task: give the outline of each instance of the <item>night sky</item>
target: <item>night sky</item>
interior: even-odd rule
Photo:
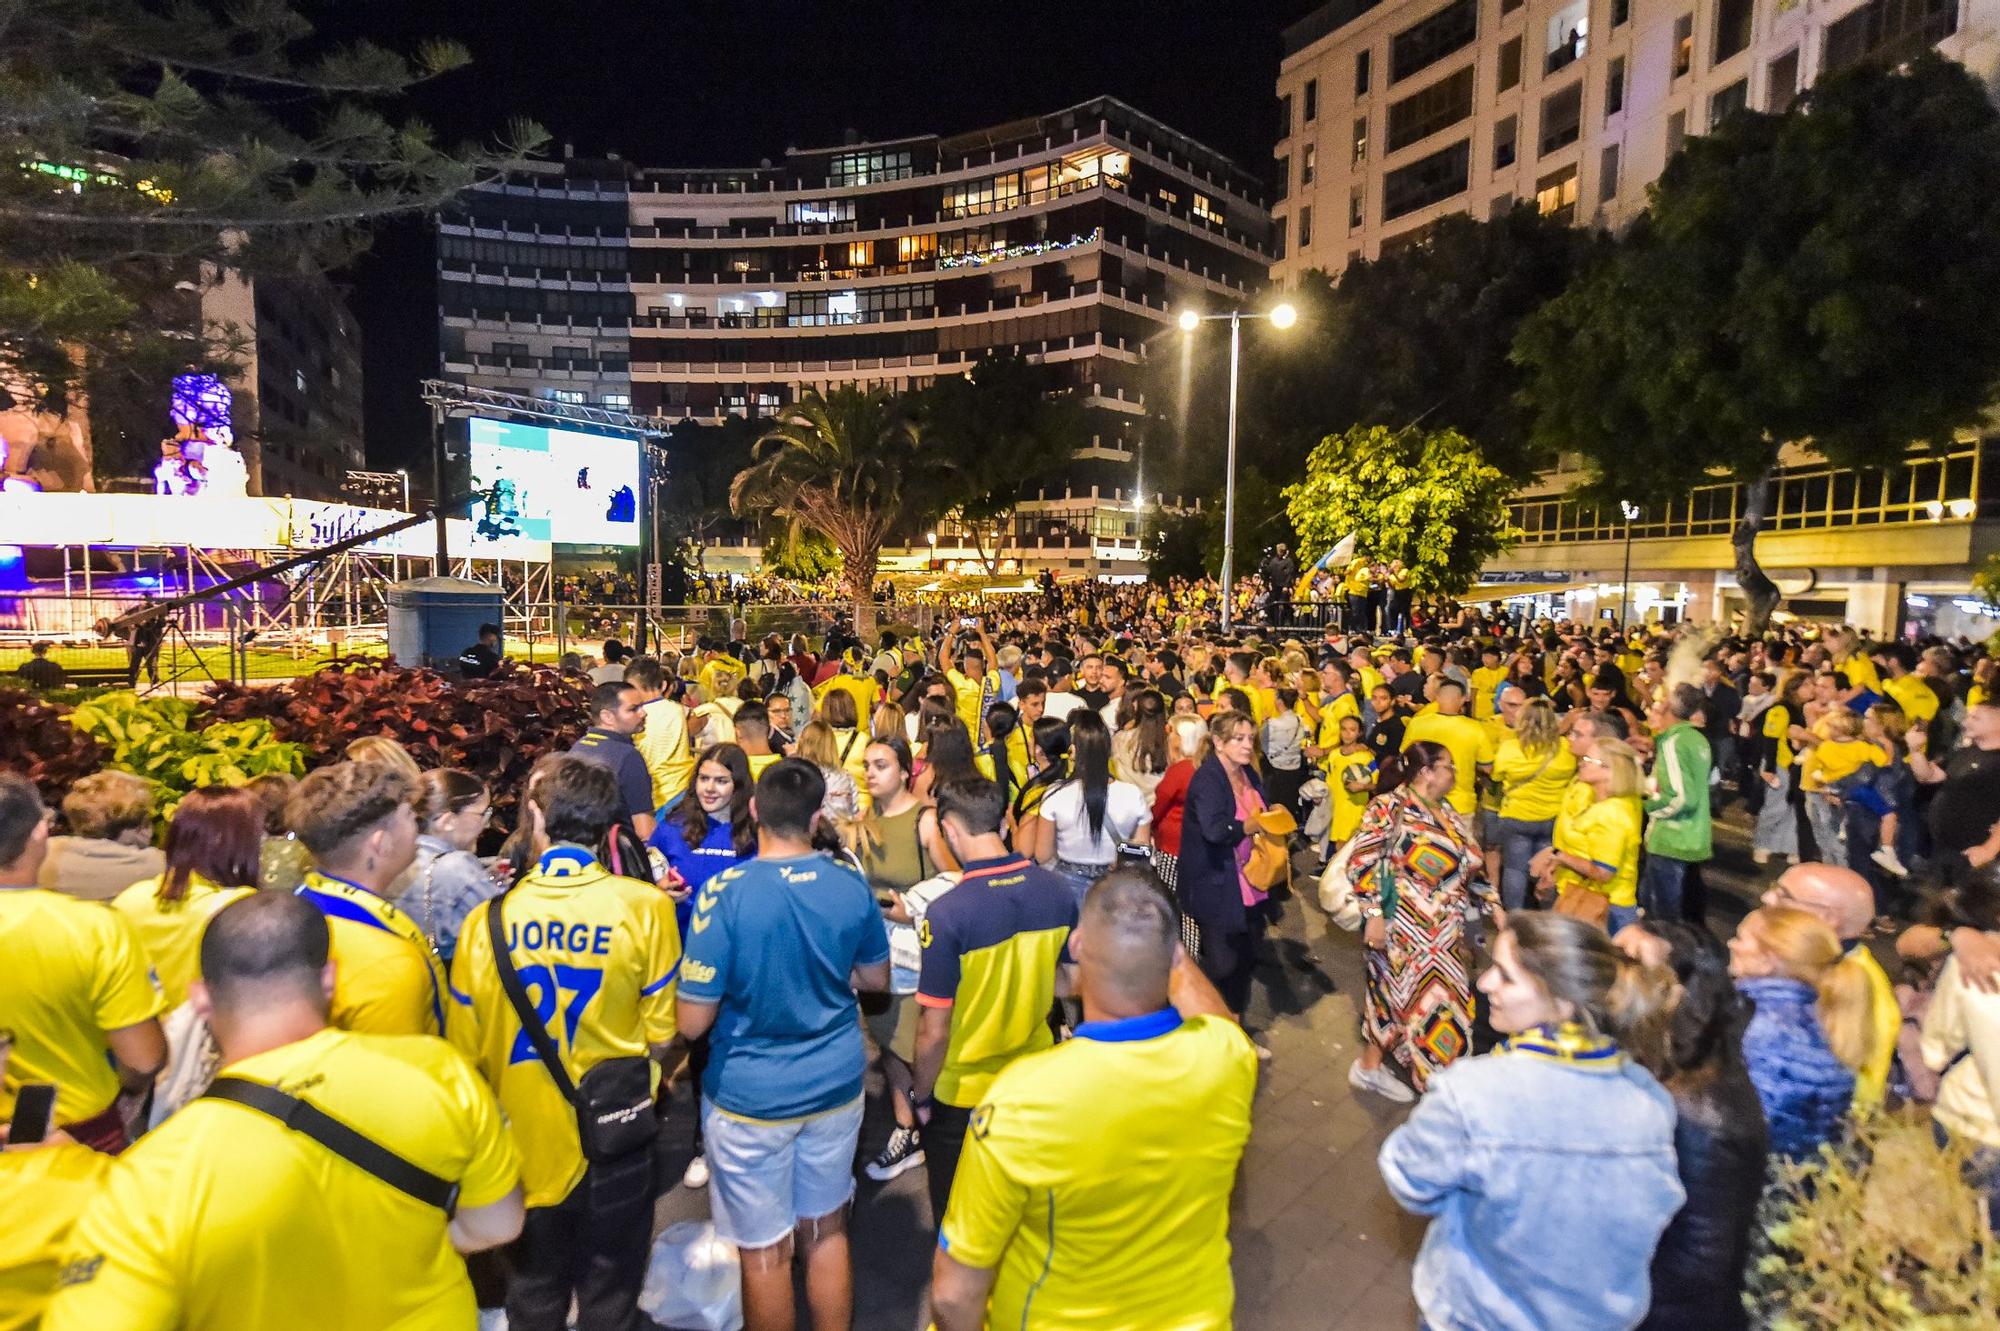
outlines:
[[[1313,0],[1069,0],[1059,4],[855,3],[851,0],[487,0],[483,3],[375,0],[338,6],[310,6],[330,35],[366,35],[402,50],[423,37],[453,37],[471,50],[473,65],[419,90],[409,103],[450,144],[493,134],[515,116],[530,118],[583,157],[613,152],[646,166],[732,166],[780,158],[786,148],[835,144],[851,129],[865,139],[963,131],[1049,111],[1108,93],[1260,171],[1268,161],[1275,130],[1275,85],[1281,28],[1316,7]],[[364,332],[370,464],[394,468],[416,454],[427,431],[416,382],[437,369],[433,250],[427,226],[408,221],[382,225],[374,250],[352,275],[353,301]]]

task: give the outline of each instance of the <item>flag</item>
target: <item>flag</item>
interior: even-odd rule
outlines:
[[[1356,533],[1350,532],[1339,541],[1311,566],[1304,571],[1294,590],[1293,596],[1295,600],[1302,599],[1307,595],[1313,578],[1321,571],[1337,564],[1344,565],[1352,559],[1356,544]]]

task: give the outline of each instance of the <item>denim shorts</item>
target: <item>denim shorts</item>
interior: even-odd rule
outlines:
[[[711,1211],[718,1233],[741,1248],[769,1248],[790,1234],[798,1221],[832,1214],[848,1202],[854,1193],[853,1166],[863,1114],[863,1099],[804,1119],[778,1122],[753,1122],[724,1113],[704,1096],[702,1110],[705,1155],[711,1170]]]

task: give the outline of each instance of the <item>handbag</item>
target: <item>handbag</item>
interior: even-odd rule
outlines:
[[[529,999],[505,942],[502,914],[505,895],[493,899],[487,913],[488,930],[497,971],[503,988],[534,1051],[576,1113],[580,1143],[585,1157],[592,1162],[621,1160],[653,1146],[658,1129],[650,1060],[636,1055],[606,1059],[588,1070],[578,1082],[572,1079],[544,1023]]]
[[[1584,886],[1573,884],[1560,893],[1553,908],[1553,913],[1579,919],[1605,929],[1611,916],[1608,896]]]
[[[1289,810],[1280,805],[1266,807],[1254,816],[1246,828],[1254,837],[1250,859],[1243,872],[1252,885],[1267,892],[1282,884],[1289,884],[1291,880],[1289,839],[1297,830],[1296,820]]]
[[[1359,838],[1350,837],[1339,849],[1321,873],[1318,892],[1318,904],[1336,926],[1349,932],[1359,930],[1363,919],[1359,900],[1355,893],[1350,875],[1352,852]]]

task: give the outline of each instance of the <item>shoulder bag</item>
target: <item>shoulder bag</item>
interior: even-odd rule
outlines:
[[[528,996],[505,942],[502,910],[505,894],[490,903],[486,919],[496,968],[503,988],[534,1051],[576,1113],[582,1152],[592,1162],[624,1159],[653,1146],[658,1128],[649,1058],[630,1056],[606,1059],[586,1072],[579,1082],[572,1079],[560,1053]]]
[[[202,1098],[230,1101],[258,1111],[326,1147],[331,1152],[397,1190],[443,1211],[448,1218],[456,1214],[460,1184],[433,1174],[303,1100],[267,1084],[236,1077],[220,1077],[213,1082]]]

